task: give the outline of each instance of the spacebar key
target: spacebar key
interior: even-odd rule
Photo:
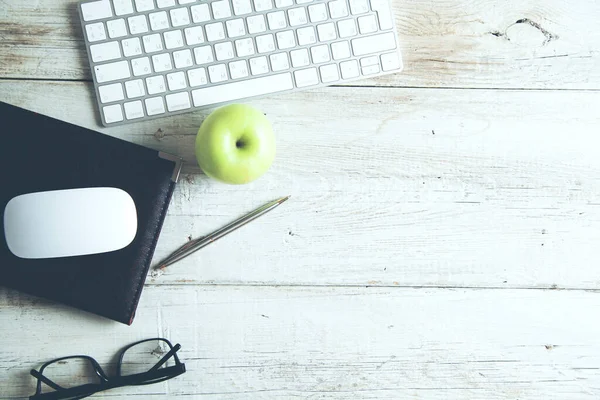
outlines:
[[[193,90],[192,94],[194,106],[197,107],[236,100],[249,97],[273,93],[293,89],[293,85],[292,78],[290,73],[283,73],[281,74],[268,76],[237,82]]]

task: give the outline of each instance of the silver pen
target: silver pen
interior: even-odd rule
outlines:
[[[268,203],[260,207],[246,215],[232,222],[204,237],[192,240],[185,244],[159,263],[155,270],[162,270],[199,250],[207,245],[232,232],[272,210],[290,198],[290,196],[286,196]]]

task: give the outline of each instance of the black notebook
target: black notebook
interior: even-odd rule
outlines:
[[[132,323],[145,280],[173,191],[181,168],[181,162],[179,158],[0,102],[0,112],[2,143],[0,151],[0,285],[13,288],[38,296],[53,300],[127,324]],[[90,187],[109,187],[121,189],[128,193],[135,202],[137,213],[137,232],[133,241],[123,249],[106,253],[81,256],[44,259],[26,259],[17,257],[9,250],[4,233],[4,209],[12,198],[23,194]]]

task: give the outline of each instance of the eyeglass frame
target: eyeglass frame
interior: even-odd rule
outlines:
[[[65,399],[74,400],[81,399],[102,391],[120,387],[146,385],[162,382],[180,375],[186,372],[185,364],[181,363],[176,353],[182,348],[178,342],[174,347],[169,340],[162,338],[150,338],[133,343],[120,350],[117,366],[116,376],[109,377],[94,358],[84,355],[79,355],[63,357],[47,362],[40,367],[39,371],[32,369],[29,373],[38,380],[35,394],[29,397],[29,400],[58,400]],[[90,383],[70,388],[64,388],[43,375],[44,368],[59,361],[75,358],[85,359],[90,362],[100,381],[99,383]],[[149,341],[165,341],[171,349],[151,368],[145,372],[121,376],[121,368],[124,355],[132,347]],[[175,365],[159,369],[170,357],[174,357]],[[56,391],[42,394],[42,382]]]

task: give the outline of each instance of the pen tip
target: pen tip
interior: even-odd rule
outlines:
[[[289,196],[282,197],[279,201],[280,204],[288,200],[291,196],[292,195],[287,195]]]

